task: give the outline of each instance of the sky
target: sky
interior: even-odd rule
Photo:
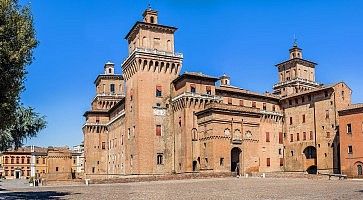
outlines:
[[[33,15],[37,37],[40,43],[34,52],[34,61],[28,68],[28,72],[25,89],[20,98],[25,105],[34,107],[36,111],[46,116],[48,127],[41,131],[36,138],[28,139],[25,145],[51,146],[78,145],[83,139],[82,127],[85,121],[83,115],[85,111],[89,110],[91,101],[95,95],[95,87],[93,83],[98,74],[103,73],[104,62],[111,61],[116,64],[116,72],[121,73],[121,64],[127,55],[127,42],[123,39],[135,22],[142,19],[142,14],[150,2],[152,8],[159,11],[159,24],[178,27],[175,37],[175,50],[184,54],[182,72],[189,71],[201,72],[218,77],[224,73],[231,75],[231,84],[249,90],[259,92],[272,91],[272,85],[278,81],[276,64],[287,59],[289,55],[288,50],[292,46],[295,36],[299,45],[303,50],[303,58],[317,63],[316,78],[319,83],[329,84],[344,80],[353,90],[353,103],[363,102],[363,85],[361,80],[363,72],[362,56],[363,34],[363,1],[283,0],[256,0],[252,1],[236,0],[174,0],[170,1],[152,0],[109,0],[105,1],[87,0],[70,0],[54,1],[34,0],[30,2]],[[19,1],[23,5],[30,1]]]

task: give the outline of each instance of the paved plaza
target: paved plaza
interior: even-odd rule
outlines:
[[[18,188],[13,184],[8,181],[0,183],[0,199],[100,199],[363,199],[363,181],[357,180],[313,180],[309,179],[259,178],[220,178],[218,179],[201,179],[169,181],[145,182],[134,183],[112,184],[95,185],[43,187],[31,188],[24,184],[19,183]]]

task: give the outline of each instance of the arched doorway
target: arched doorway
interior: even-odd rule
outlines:
[[[312,146],[309,146],[305,148],[303,152],[305,156],[306,159],[316,159],[316,148]]]
[[[232,148],[231,153],[231,172],[237,172],[237,175],[240,175],[240,159],[241,149],[237,147],[233,147],[235,148]]]
[[[317,166],[313,165],[311,166],[306,170],[308,174],[317,174]]]

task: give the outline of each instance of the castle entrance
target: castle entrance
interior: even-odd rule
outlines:
[[[235,148],[232,148],[231,153],[231,172],[236,172],[238,176],[239,174],[240,176],[240,161],[241,149],[237,147],[233,147]]]

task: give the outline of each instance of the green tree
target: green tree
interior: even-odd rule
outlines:
[[[24,89],[24,80],[27,73],[26,68],[33,61],[33,50],[38,44],[35,36],[35,32],[33,24],[33,20],[29,6],[20,7],[17,0],[0,0],[0,144],[1,144],[0,148],[5,148],[10,145],[19,146],[24,138],[36,136],[34,130],[39,130],[46,126],[37,126],[41,128],[29,129],[29,132],[20,132],[15,134],[13,129],[18,126],[18,118],[24,110],[28,114],[32,114],[33,116],[27,119],[33,119],[28,122],[37,122],[36,118],[44,121],[44,117],[41,117],[30,108],[25,108],[20,105],[20,94]],[[29,124],[25,126],[29,128]]]

